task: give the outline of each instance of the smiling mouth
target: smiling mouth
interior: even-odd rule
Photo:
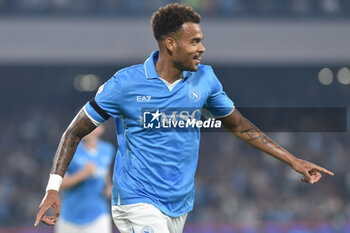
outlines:
[[[196,61],[200,62],[201,58],[201,56],[195,56],[193,59]]]

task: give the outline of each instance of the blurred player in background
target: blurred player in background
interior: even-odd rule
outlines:
[[[303,175],[302,181],[310,183],[319,182],[322,173],[333,175],[330,171],[309,162],[297,158],[275,143],[240,114],[223,90],[222,86],[210,66],[199,64],[205,49],[202,43],[203,35],[200,25],[200,17],[191,7],[177,4],[170,4],[154,13],[152,19],[152,28],[160,50],[154,51],[144,64],[136,65],[119,71],[100,88],[94,99],[87,103],[74,119],[62,137],[56,155],[47,188],[47,193],[40,207],[35,223],[36,227],[40,220],[49,225],[54,225],[58,218],[60,206],[60,199],[57,191],[60,186],[61,177],[64,175],[80,139],[110,117],[115,117],[119,147],[114,170],[112,201],[112,213],[114,221],[121,233],[182,233],[188,212],[192,210],[194,197],[194,177],[198,159],[199,140],[200,128],[195,128],[187,131],[150,129],[156,122],[158,127],[164,110],[174,109],[169,114],[175,120],[185,117],[194,119],[203,108],[208,109],[215,118],[220,119],[227,130],[240,139],[254,147],[284,162]],[[49,208],[55,208],[55,216],[49,216],[45,214]]]
[[[73,159],[70,164],[61,186],[61,190],[63,190],[62,198],[61,215],[60,219],[57,223],[55,229],[55,233],[112,233],[112,223],[110,215],[110,208],[107,199],[110,200],[111,196],[112,184],[109,173],[115,154],[115,150],[113,145],[100,139],[105,129],[103,125],[101,125],[88,135],[84,137],[78,147]]]

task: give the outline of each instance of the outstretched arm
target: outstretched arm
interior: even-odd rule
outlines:
[[[94,130],[96,127],[85,113],[83,109],[81,109],[66,130],[62,136],[56,153],[51,171],[51,174],[55,174],[63,177],[73,157],[77,147],[82,138]],[[49,225],[54,225],[58,219],[60,211],[60,199],[58,193],[58,191],[49,189],[41,202],[34,226],[38,226],[40,220],[45,223]],[[47,216],[46,213],[49,208],[55,208],[55,216]]]
[[[273,141],[268,137],[253,124],[248,120],[241,115],[236,108],[229,116],[220,119],[227,130],[240,139],[252,146],[262,151],[267,153],[280,160],[286,163],[290,166],[296,171],[300,173],[305,176],[301,180],[312,184],[318,182],[322,177],[321,173],[324,173],[333,176],[334,174],[326,169],[309,162],[302,160],[297,158]]]

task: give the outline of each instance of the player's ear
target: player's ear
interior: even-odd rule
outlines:
[[[175,39],[171,37],[166,37],[164,41],[164,45],[165,45],[167,52],[168,50],[169,55],[172,55],[173,54],[175,50],[177,45]]]

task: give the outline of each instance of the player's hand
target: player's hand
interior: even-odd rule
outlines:
[[[46,224],[52,226],[57,222],[60,213],[60,209],[61,203],[60,198],[58,192],[54,190],[48,190],[48,191],[44,197],[39,207],[39,211],[37,214],[36,221],[35,219],[34,227],[37,227],[40,221],[41,221]],[[47,217],[46,212],[53,207],[54,211],[54,216],[48,216]]]
[[[91,162],[87,163],[83,169],[84,173],[85,173],[86,177],[89,177],[94,175],[96,171],[96,167],[95,163]]]
[[[307,161],[299,159],[297,159],[293,162],[292,167],[295,171],[296,171],[300,173],[305,176],[302,179],[301,177],[301,181],[304,182],[312,184],[316,183],[322,178],[322,174],[320,173],[324,173],[331,176],[334,176],[334,173],[331,172],[324,168]]]

